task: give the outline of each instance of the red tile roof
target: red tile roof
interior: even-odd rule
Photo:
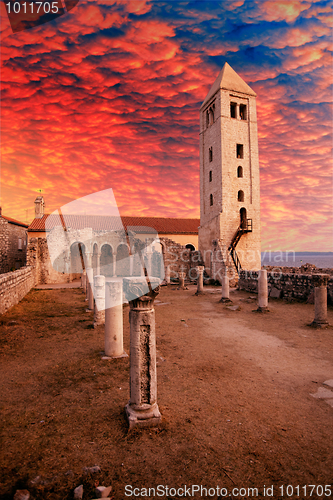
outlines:
[[[200,219],[159,218],[155,217],[131,217],[125,216],[120,219],[118,217],[79,215],[65,215],[62,222],[58,215],[46,215],[39,219],[35,218],[28,228],[28,232],[35,231],[48,231],[53,227],[61,224],[69,228],[76,229],[91,228],[94,230],[122,230],[123,228],[137,232],[150,232],[145,228],[153,228],[159,234],[198,234],[198,228],[200,224]]]
[[[16,220],[12,218],[2,215],[0,216],[2,217],[10,223],[13,224],[28,228],[28,224],[26,224],[22,222]]]

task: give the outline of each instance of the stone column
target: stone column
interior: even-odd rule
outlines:
[[[117,253],[113,254],[113,263],[112,261],[113,269],[113,276],[116,277],[116,254]]]
[[[86,270],[83,270],[81,276],[81,285],[84,293],[86,293]]]
[[[129,257],[130,261],[129,260],[130,268],[129,275],[132,276],[133,274],[133,269],[134,255],[131,254]]]
[[[101,254],[99,251],[96,256],[97,267],[96,268],[96,275],[99,276],[100,274],[100,260]]]
[[[152,253],[151,246],[148,239],[146,239],[146,243],[145,254],[147,259],[147,263],[146,268],[147,266],[147,271],[149,278],[152,274]]]
[[[258,271],[258,305],[257,312],[268,312],[268,289],[267,274],[267,270],[262,269]]]
[[[95,275],[94,278],[94,296],[95,300],[94,315],[94,320],[93,324],[94,328],[101,325],[105,324],[105,276],[101,275]]]
[[[203,276],[205,267],[203,266],[197,266],[196,268],[198,277],[197,280],[197,293],[196,291],[195,295],[200,295],[204,294],[203,283]]]
[[[87,281],[87,289],[88,305],[87,312],[93,311],[94,307],[94,303],[93,286],[93,270],[90,266],[86,271]]]
[[[108,279],[105,284],[105,356],[111,358],[128,357],[127,353],[123,350],[123,291],[122,278],[118,279]]]
[[[168,286],[170,283],[170,268],[168,264],[165,269],[165,281]]]
[[[228,303],[233,302],[230,300],[229,291],[229,278],[227,272],[227,268],[221,280],[222,282],[222,298],[221,296],[220,302],[224,303]]]
[[[130,400],[125,408],[127,417],[129,424],[129,428],[154,426],[159,424],[161,420],[161,415],[157,403],[156,347],[155,330],[155,313],[153,305],[155,298],[159,292],[159,279],[150,279],[151,289],[149,289],[146,279],[141,277],[136,278],[123,278],[125,295],[130,305],[130,311],[129,315],[130,323]]]
[[[324,328],[328,326],[327,313],[327,288],[328,280],[330,276],[325,274],[313,274],[312,277],[312,282],[314,286],[314,301],[315,317],[311,325],[311,326],[319,328]]]
[[[185,279],[186,273],[184,272],[179,272],[179,285],[177,289],[180,290],[186,290],[189,288],[185,287]]]

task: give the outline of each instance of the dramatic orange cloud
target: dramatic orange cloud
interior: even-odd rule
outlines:
[[[331,109],[332,55],[329,2],[293,1],[258,1],[198,2],[81,0],[72,11],[47,24],[13,34],[1,2],[2,34],[2,139],[1,202],[4,214],[21,220],[32,219],[37,189],[43,189],[48,213],[73,200],[97,191],[112,188],[122,215],[137,215],[175,217],[199,217],[199,107],[226,60],[258,94],[257,102],[261,172],[262,232],[263,248],[306,250],[330,250],[331,198]]]

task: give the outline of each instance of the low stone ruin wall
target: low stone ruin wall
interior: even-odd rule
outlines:
[[[164,268],[169,267],[171,281],[178,280],[180,272],[186,272],[186,280],[197,280],[197,272],[196,267],[203,264],[199,251],[192,251],[170,239],[166,238],[159,238],[163,248]]]
[[[314,288],[312,281],[312,274],[304,274],[293,272],[283,272],[275,267],[275,271],[268,271],[267,275],[268,281],[268,287],[269,297],[274,298],[282,298],[290,301],[295,300],[306,301],[313,302]],[[238,288],[241,289],[246,290],[252,293],[257,293],[258,289],[258,271],[251,271],[241,270],[239,275]],[[327,272],[318,269],[315,274],[322,273],[331,275],[327,286],[328,302],[329,304],[333,304],[333,277],[332,270],[324,270]]]
[[[35,286],[36,282],[35,269],[31,266],[26,266],[18,270],[0,275],[0,315],[3,314],[13,306],[19,303],[30,290]]]

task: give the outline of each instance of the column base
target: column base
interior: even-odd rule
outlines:
[[[270,312],[267,306],[262,307],[260,306],[259,305],[257,309],[252,311],[253,312],[262,313],[266,313]]]
[[[183,287],[177,287],[177,290],[187,290],[189,289],[185,286]]]
[[[108,360],[122,358],[128,357],[128,354],[124,351],[121,355],[115,356],[110,356],[108,355],[104,352],[101,353],[102,357],[101,359],[104,360]]]
[[[228,298],[223,298],[223,297],[218,301],[221,303],[233,303],[231,302],[233,301]]]
[[[206,294],[202,291],[198,291],[193,295],[197,296],[199,295],[203,295]]]
[[[162,419],[157,403],[153,405],[142,405],[141,409],[133,407],[137,405],[131,405],[129,402],[125,407],[126,416],[128,421],[129,426],[129,430],[136,428],[141,428],[158,426]]]
[[[105,321],[97,321],[95,322],[94,320],[93,325],[93,327],[96,328],[99,326],[101,326],[105,325]]]
[[[312,320],[314,321],[308,326],[310,326],[314,328],[322,329],[327,327],[330,326],[328,322],[317,322],[316,320]]]

